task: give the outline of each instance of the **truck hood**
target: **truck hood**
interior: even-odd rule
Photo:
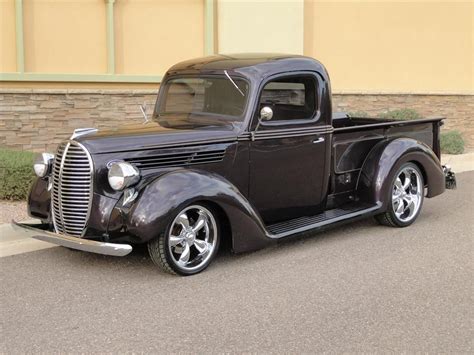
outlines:
[[[113,129],[108,129],[87,133],[73,139],[85,146],[91,154],[102,154],[153,149],[164,147],[182,146],[194,144],[203,144],[224,141],[229,141],[237,139],[237,129],[232,124],[200,127],[195,127],[183,126],[179,128],[167,128],[162,126],[156,122],[151,121],[146,124],[137,124],[123,125]]]

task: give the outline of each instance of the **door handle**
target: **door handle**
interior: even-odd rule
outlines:
[[[312,141],[312,143],[316,144],[319,143],[324,142],[325,140],[325,138],[321,137],[318,138]]]

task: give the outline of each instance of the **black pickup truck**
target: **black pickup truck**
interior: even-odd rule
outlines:
[[[39,225],[15,224],[39,239],[74,249],[110,255],[122,256],[132,252],[132,245],[146,243],[152,260],[165,271],[182,275],[197,274],[210,264],[221,245],[228,244],[234,253],[255,250],[278,240],[348,221],[373,216],[381,223],[393,227],[405,227],[413,223],[420,214],[424,197],[435,197],[456,184],[454,174],[441,166],[439,136],[442,119],[424,119],[412,121],[386,121],[332,113],[330,82],[327,71],[320,62],[302,55],[219,55],[182,62],[169,69],[162,82],[151,119],[142,108],[146,121],[109,130],[79,129],[52,154],[41,153],[33,166],[38,177],[32,187],[28,202],[29,214],[43,222]]]

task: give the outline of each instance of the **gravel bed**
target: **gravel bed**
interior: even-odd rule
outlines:
[[[10,223],[12,219],[19,221],[30,219],[32,218],[28,216],[27,212],[26,201],[8,201],[0,200],[0,223]]]

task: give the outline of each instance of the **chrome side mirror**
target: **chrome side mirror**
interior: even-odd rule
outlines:
[[[268,121],[272,119],[273,115],[273,111],[270,107],[266,106],[262,108],[260,112],[260,120],[264,121]]]
[[[254,131],[252,132],[251,133],[251,138],[253,142],[255,139],[255,135],[262,121],[268,121],[272,119],[273,115],[273,111],[270,107],[266,106],[260,110],[260,116],[258,120],[257,124]]]

